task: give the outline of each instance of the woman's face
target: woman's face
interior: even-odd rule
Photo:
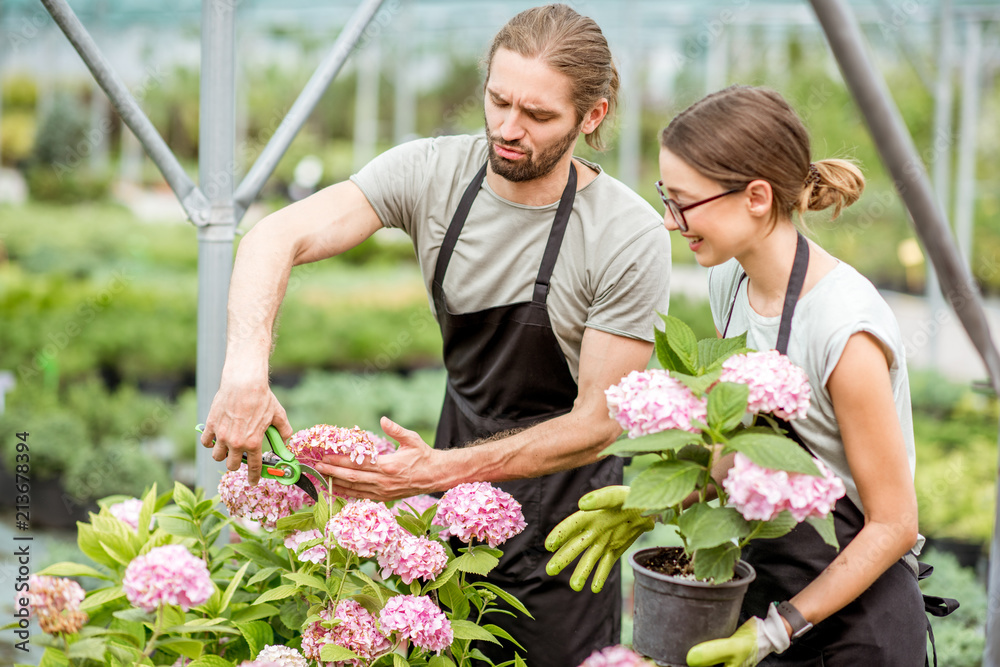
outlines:
[[[706,267],[718,265],[749,250],[761,231],[760,220],[751,214],[749,196],[746,191],[738,191],[682,212],[689,228],[681,233],[699,264]],[[668,149],[661,147],[659,158],[660,174],[664,193],[683,207],[715,196],[726,191],[723,186],[701,174]],[[671,212],[667,210],[664,217],[665,227],[670,231],[680,231]]]

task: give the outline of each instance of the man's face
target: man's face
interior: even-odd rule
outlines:
[[[571,99],[571,85],[568,77],[552,69],[540,60],[524,57],[501,47],[494,55],[485,92],[485,121],[490,163],[493,172],[512,182],[528,181],[547,175],[576,143],[581,126]]]

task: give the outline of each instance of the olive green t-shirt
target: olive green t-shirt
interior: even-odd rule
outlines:
[[[669,293],[670,243],[660,215],[638,195],[588,161],[600,174],[576,194],[567,229],[551,279],[547,305],[553,329],[574,378],[578,378],[581,341],[586,327],[618,335],[652,342],[657,312],[667,313]],[[447,229],[464,191],[487,159],[487,142],[482,135],[441,137],[411,141],[381,154],[351,178],[370,202],[385,227],[404,229],[412,239],[429,297],[438,253]],[[499,198],[484,180],[453,252],[443,284],[450,308],[461,314],[531,300],[534,284],[558,204],[527,206]]]

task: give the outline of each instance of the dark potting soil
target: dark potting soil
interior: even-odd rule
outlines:
[[[665,547],[643,560],[640,564],[647,569],[670,576],[684,576],[693,575],[693,565],[681,547]]]

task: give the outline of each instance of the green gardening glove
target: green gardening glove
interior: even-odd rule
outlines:
[[[547,550],[556,552],[547,565],[546,572],[554,577],[582,553],[586,552],[576,567],[569,585],[576,591],[582,590],[590,573],[594,571],[591,590],[596,593],[601,590],[613,566],[639,535],[654,528],[653,517],[643,517],[638,509],[621,509],[629,491],[628,486],[609,486],[587,493],[578,502],[579,510],[558,524],[546,538],[545,545]]]
[[[689,667],[709,667],[720,664],[724,667],[754,667],[768,655],[773,652],[782,653],[791,643],[783,622],[775,606],[772,605],[766,618],[753,617],[739,627],[733,635],[728,638],[703,642],[692,647],[687,654],[687,663]]]

